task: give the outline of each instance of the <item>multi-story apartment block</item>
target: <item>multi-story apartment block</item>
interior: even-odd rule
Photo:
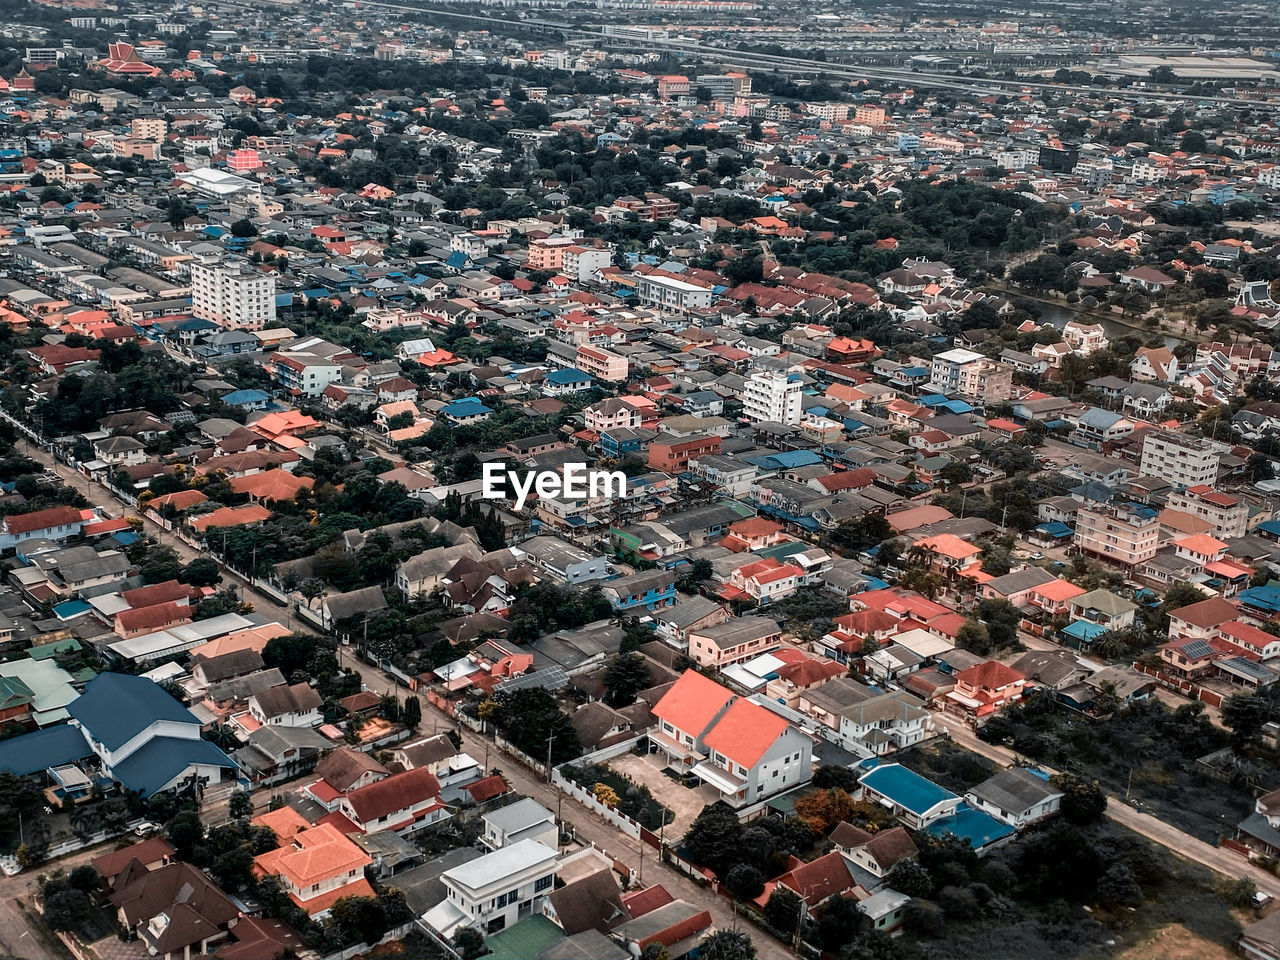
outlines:
[[[597,347],[584,344],[577,349],[577,368],[595,378],[611,382],[618,382],[626,380],[629,368],[627,359],[620,355]]]
[[[998,403],[1008,400],[1012,394],[1012,367],[995,362],[976,352],[957,347],[933,357],[931,368],[931,383],[936,389],[950,396],[960,396],[984,403]]]
[[[275,279],[240,265],[228,263],[193,263],[191,267],[192,314],[198,318],[210,320],[223,326],[240,329],[259,330],[274,325],[276,318],[275,292]]]
[[[612,261],[612,248],[608,246],[597,247],[575,244],[564,248],[560,272],[571,279],[580,283],[591,282],[596,278],[597,272],[609,266]]]
[[[656,305],[667,309],[685,312],[710,308],[714,291],[711,288],[673,277],[649,275],[639,275],[636,279],[636,294],[641,303]]]
[[[802,385],[800,375],[775,372],[757,372],[748,377],[743,392],[744,416],[755,422],[769,422],[793,425],[800,422],[802,415],[801,393]]]
[[[327,386],[341,379],[341,366],[333,361],[307,354],[278,353],[272,356],[271,362],[275,380],[287,389],[309,397],[319,396]]]
[[[1159,478],[1179,487],[1211,485],[1217,480],[1220,460],[1218,445],[1208,440],[1166,431],[1152,431],[1144,434],[1140,463],[1141,475]]]
[[[855,109],[854,118],[857,123],[873,126],[879,126],[885,123],[886,114],[884,108],[876,105],[868,104],[858,104]]]
[[[1169,508],[1199,517],[1213,524],[1215,536],[1227,539],[1243,536],[1248,529],[1249,509],[1247,504],[1225,493],[1218,491],[1207,485],[1196,485],[1171,495],[1166,503]]]
[[[165,119],[158,117],[134,117],[131,122],[131,134],[134,139],[163,142],[168,131],[168,125]]]
[[[1149,560],[1156,554],[1159,542],[1160,526],[1157,515],[1153,510],[1126,505],[1101,504],[1082,505],[1078,512],[1074,544],[1080,551],[1112,562],[1131,567]]]

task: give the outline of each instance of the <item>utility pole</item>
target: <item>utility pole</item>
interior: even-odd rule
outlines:
[[[548,746],[547,751],[547,778],[548,782],[551,782],[552,774],[552,745],[557,736],[552,732],[547,739]]]

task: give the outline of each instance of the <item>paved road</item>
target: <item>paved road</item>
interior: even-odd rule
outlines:
[[[109,841],[58,859],[54,864],[26,871],[14,877],[0,876],[0,955],[10,955],[27,960],[48,960],[69,955],[65,945],[49,932],[40,929],[28,922],[27,913],[34,915],[38,912],[34,904],[38,874],[56,868],[68,872],[115,848],[115,841]]]
[[[531,771],[509,755],[501,752],[482,736],[466,728],[458,728],[449,717],[429,704],[424,702],[422,733],[432,730],[458,729],[462,737],[463,749],[474,758],[483,762],[487,758],[487,769],[498,768],[516,792],[534,799],[557,814],[557,818],[573,825],[579,841],[592,844],[626,866],[649,884],[660,883],[675,896],[709,910],[717,929],[737,928],[750,934],[761,958],[792,956],[791,950],[744,919],[738,922],[727,899],[696,884],[684,875],[658,860],[656,851],[622,833],[574,800],[564,795],[543,777]],[[395,686],[380,670],[359,660],[349,648],[340,648],[340,661],[361,673],[367,687],[380,693]]]
[[[1249,876],[1259,889],[1280,897],[1280,879],[1232,852],[1206,843],[1151,815],[1140,812],[1110,794],[1106,814],[1116,822],[1184,857],[1229,877]],[[1006,767],[1022,757],[1005,747],[985,742],[975,735],[968,725],[953,718],[935,715],[935,721],[940,729],[947,731],[955,742]],[[1045,769],[1053,773],[1052,768],[1041,765]]]
[[[700,887],[675,870],[657,862],[653,851],[622,833],[572,800],[570,819],[582,840],[593,843],[633,870],[642,871],[647,858],[651,881],[657,868],[662,883],[676,895],[709,909],[718,928],[734,926],[736,921],[725,899]],[[1228,876],[1249,875],[1261,889],[1280,896],[1280,879],[1230,852],[1210,845],[1113,798],[1106,811],[1112,819],[1179,854]],[[19,442],[25,453],[55,472],[94,504],[119,503],[99,484],[56,463],[48,453],[24,441]],[[503,773],[517,790],[553,809],[558,806],[563,795],[547,782],[532,778],[514,759],[502,753]],[[939,716],[938,722],[959,744],[1007,766],[1017,759],[1011,750],[979,740],[966,725]],[[357,659],[347,648],[340,647],[340,659],[360,673],[367,688],[379,692],[393,692],[397,686],[384,672]],[[143,518],[145,531],[172,548],[185,563],[204,555],[150,520]],[[263,612],[279,608],[277,601],[230,574],[245,597]],[[742,926],[754,939],[762,956],[777,956],[780,944],[745,921]],[[10,926],[11,897],[0,901],[0,947],[12,929],[25,929],[25,922]],[[463,729],[464,747],[479,759],[487,754],[486,740]],[[226,818],[225,800],[204,809],[205,823],[218,823]],[[1059,649],[1053,642],[1020,633],[1020,639],[1031,650]],[[434,726],[453,726],[452,721],[428,704],[424,704],[424,720],[430,719]],[[304,624],[290,618],[291,629],[301,633],[315,633]],[[40,960],[45,954],[38,951],[29,955],[31,960]],[[9,951],[27,958],[10,944]]]

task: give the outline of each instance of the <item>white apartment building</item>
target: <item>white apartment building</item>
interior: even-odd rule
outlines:
[[[536,839],[525,839],[445,871],[441,876],[447,898],[426,913],[423,920],[441,937],[448,939],[462,926],[472,926],[488,936],[532,915],[552,890],[558,868],[557,852]]]
[[[679,311],[705,310],[711,306],[713,289],[671,277],[639,275],[637,277],[636,294],[641,303],[659,306],[670,310]]]
[[[1178,487],[1213,485],[1217,478],[1220,460],[1218,446],[1208,440],[1165,431],[1149,431],[1144,437],[1140,462],[1140,473],[1144,476],[1160,478]]]
[[[193,263],[191,269],[192,289],[192,312],[194,316],[212,321],[226,327],[239,329],[258,330],[273,326],[276,320],[275,296],[276,287],[274,278],[256,272],[237,263]]]
[[[1248,529],[1249,513],[1248,505],[1232,496],[1205,485],[1191,487],[1170,496],[1166,505],[1171,509],[1197,516],[1213,524],[1215,536],[1228,539],[1244,536]]]
[[[611,265],[612,261],[612,246],[602,248],[584,247],[575,245],[567,248],[563,252],[561,273],[581,283],[593,281],[597,272]]]
[[[1131,170],[1131,179],[1142,182],[1157,182],[1167,179],[1170,175],[1169,165],[1161,164],[1149,158],[1139,158],[1134,161]]]
[[[936,355],[931,361],[931,384],[934,389],[951,397],[961,396],[983,403],[998,403],[1008,400],[1012,394],[1012,367],[997,363],[974,351],[962,348],[956,348]]]
[[[802,416],[801,393],[803,388],[799,375],[774,372],[756,372],[747,379],[743,392],[744,416],[755,422],[773,422],[787,424],[798,424]]]

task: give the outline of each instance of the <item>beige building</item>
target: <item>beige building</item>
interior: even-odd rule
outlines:
[[[1114,563],[1132,567],[1151,559],[1157,552],[1161,527],[1157,515],[1122,505],[1088,504],[1078,510],[1074,546],[1080,551]]]

